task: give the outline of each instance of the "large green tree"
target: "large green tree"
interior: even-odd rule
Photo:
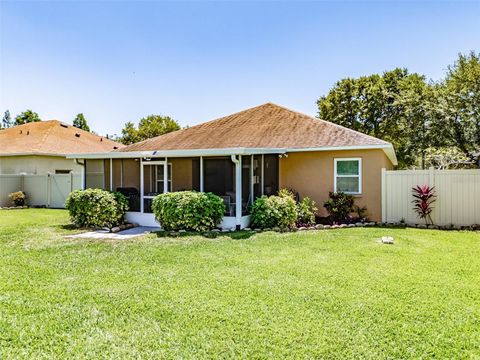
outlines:
[[[155,115],[151,115],[141,119],[137,129],[132,122],[127,122],[122,130],[121,142],[126,145],[165,134],[180,129],[180,125],[173,119],[167,116]]]
[[[120,140],[123,144],[127,145],[135,143],[141,140],[140,139],[140,138],[137,130],[133,122],[127,122],[121,132],[121,136]]]
[[[467,55],[460,54],[454,64],[448,67],[445,78],[435,85],[436,97],[436,102],[433,107],[435,111],[435,120],[433,128],[436,139],[442,139],[442,146],[456,146],[470,161],[474,161],[474,154],[480,152],[480,54],[471,53]]]
[[[73,126],[80,129],[90,132],[90,129],[84,116],[83,113],[78,113],[73,121]]]
[[[38,114],[29,109],[28,109],[15,117],[15,120],[14,125],[20,125],[32,122],[36,122],[41,121],[41,120]]]
[[[416,163],[419,158],[424,158],[425,151],[429,144],[429,112],[428,101],[433,96],[430,87],[426,82],[424,77],[418,74],[409,74],[407,70],[398,68],[380,75],[376,74],[355,79],[351,78],[343,79],[336,83],[329,93],[318,100],[319,117],[338,124],[390,142],[395,146],[400,167],[407,167]]]

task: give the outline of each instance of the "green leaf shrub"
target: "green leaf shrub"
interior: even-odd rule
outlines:
[[[156,196],[153,200],[152,207],[156,219],[165,230],[207,231],[213,229],[219,224],[223,217],[225,212],[225,206],[223,200],[218,196],[211,193],[204,193],[192,191],[182,191],[161,194]]]
[[[349,219],[349,215],[354,211],[354,198],[352,195],[346,194],[342,192],[329,192],[329,199],[324,202],[324,206],[331,218],[334,223],[338,223],[345,222]]]
[[[315,224],[315,216],[318,210],[315,201],[308,197],[304,197],[297,205],[297,226],[310,226]]]
[[[106,227],[110,228],[124,223],[124,216],[128,208],[128,199],[120,193],[116,192],[111,192],[99,189],[87,189],[85,190],[76,190],[72,192],[66,200],[65,206],[69,213],[72,221],[77,227],[96,228]]]
[[[259,228],[271,228],[275,227],[284,228],[294,228],[297,221],[297,210],[295,201],[291,195],[291,193],[285,190],[280,190],[278,196],[263,196],[256,199],[252,207],[251,218],[252,226]]]

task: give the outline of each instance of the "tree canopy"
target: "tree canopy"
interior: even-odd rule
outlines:
[[[29,109],[14,117],[16,118],[15,119],[14,125],[21,125],[32,122],[36,122],[41,121],[41,120],[38,114]]]
[[[122,135],[120,139],[121,142],[126,145],[158,136],[181,129],[179,123],[168,116],[156,115],[150,115],[141,119],[137,129],[133,122],[127,122],[122,130]]]
[[[73,126],[80,129],[90,132],[90,129],[84,116],[83,113],[78,113],[73,121]]]
[[[468,56],[460,55],[455,64],[449,67],[445,78],[438,82],[427,82],[425,76],[415,73],[411,74],[405,69],[399,69],[357,78],[348,78],[338,81],[326,96],[321,97],[317,102],[318,108],[318,117],[390,142],[395,146],[400,169],[415,166],[426,167],[427,148],[431,159],[434,149],[443,149],[447,146],[458,148],[467,158],[473,160],[473,153],[480,151],[480,99],[480,65],[479,56],[471,52]]]
[[[435,86],[435,89],[437,94],[435,106],[435,121],[433,125],[435,133],[441,138],[444,146],[456,146],[469,160],[474,161],[474,154],[480,151],[480,54],[471,53],[467,55],[460,55],[455,63],[448,67],[446,77]]]

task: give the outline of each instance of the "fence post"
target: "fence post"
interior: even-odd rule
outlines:
[[[50,173],[48,173],[46,174],[47,180],[47,196],[46,207],[48,208],[50,207],[51,197],[51,178]]]
[[[387,204],[386,197],[387,192],[386,191],[386,168],[382,168],[381,171],[381,204],[382,222],[386,222],[387,213],[386,204]]]
[[[433,167],[429,167],[429,185],[430,187],[434,187],[435,185],[435,168]],[[437,223],[435,207],[434,208],[430,216],[431,216],[431,219],[434,224]]]

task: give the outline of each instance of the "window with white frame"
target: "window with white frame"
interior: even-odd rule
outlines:
[[[164,165],[157,165],[156,168],[156,189],[157,193],[163,193],[164,189]],[[172,190],[172,164],[168,164],[168,191],[171,192]]]
[[[362,190],[362,163],[361,158],[336,158],[334,164],[334,192],[343,192],[349,194],[361,194]]]

